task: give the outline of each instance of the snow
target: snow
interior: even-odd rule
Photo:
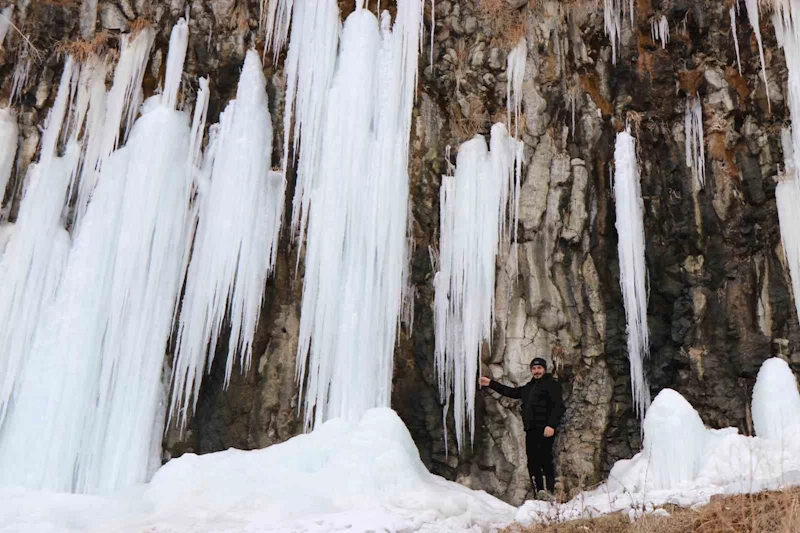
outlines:
[[[699,96],[687,97],[685,112],[685,145],[686,163],[687,167],[691,169],[693,178],[698,182],[701,188],[705,185],[705,155],[703,121],[703,113],[702,104]]]
[[[210,182],[199,191],[199,219],[180,317],[173,375],[173,390],[170,412],[171,418],[179,409],[181,426],[185,425],[191,400],[196,401],[204,370],[211,367],[220,332],[228,317],[232,323],[227,352],[225,383],[229,381],[236,355],[240,355],[243,370],[249,368],[253,341],[267,279],[274,266],[283,210],[285,183],[282,173],[271,173],[272,133],[265,79],[257,53],[252,50],[247,53],[236,96],[221,115],[213,150],[207,153],[206,163],[211,169]]]
[[[627,345],[630,368],[632,394],[635,410],[639,416],[643,416],[650,402],[649,390],[644,371],[644,360],[649,353],[649,333],[647,321],[647,276],[645,260],[645,240],[643,220],[643,206],[639,171],[636,155],[635,140],[627,130],[617,135],[615,154],[614,194],[616,207],[616,225],[618,236],[618,247],[621,288],[626,317]]]
[[[534,522],[557,521],[593,517],[614,512],[624,512],[635,518],[644,513],[658,512],[658,507],[670,504],[685,507],[691,507],[709,502],[712,496],[747,493],[777,489],[800,484],[800,400],[794,375],[783,360],[769,358],[762,366],[753,395],[753,424],[773,423],[772,429],[763,436],[751,437],[739,434],[735,428],[706,429],[697,413],[681,395],[669,389],[662,390],[648,410],[644,421],[645,441],[643,450],[631,459],[618,461],[611,470],[608,481],[596,489],[581,494],[567,503],[557,504],[535,501],[526,502],[517,512],[516,520],[526,526]],[[789,394],[789,399],[778,398],[783,394]],[[777,410],[781,415],[763,410]]]
[[[459,450],[463,448],[467,435],[472,438],[474,430],[475,389],[482,345],[486,341],[490,341],[494,322],[495,263],[502,244],[510,245],[510,228],[516,228],[519,186],[523,144],[511,138],[503,124],[495,124],[491,132],[490,151],[483,136],[477,135],[459,147],[455,175],[443,176],[440,194],[440,265],[434,279],[435,364],[440,394],[446,417],[452,395],[456,434]]]
[[[320,425],[315,431],[257,451],[232,450],[199,456],[189,453],[164,465],[149,482],[106,497],[28,492],[20,489],[0,489],[0,533],[10,533],[22,530],[53,533],[116,532],[186,533],[237,532],[268,533],[400,531],[446,532],[485,531],[508,524],[514,516],[514,508],[481,491],[474,491],[429,473],[423,465],[410,434],[398,416],[388,408],[370,409],[357,423],[335,419]]]
[[[321,112],[305,114],[319,123],[305,123],[300,152],[311,150],[319,159],[316,175],[309,174],[295,198],[293,221],[298,221],[298,209],[308,209],[304,284],[296,372],[304,395],[306,428],[330,418],[356,419],[369,408],[389,405],[395,339],[407,282],[408,150],[420,39],[422,8],[420,0],[398,1],[395,25],[391,29],[388,12],[383,14],[380,24],[374,15],[361,6],[348,17],[343,28],[336,68]],[[307,94],[308,88],[298,85],[297,95]],[[307,137],[309,131],[320,131],[318,137]],[[323,39],[328,33],[314,34]],[[307,104],[296,102],[301,110]]]

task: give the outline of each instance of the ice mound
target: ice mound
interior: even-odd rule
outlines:
[[[760,368],[753,391],[752,406],[753,425],[756,435],[763,438],[780,441],[786,437],[785,433],[791,427],[800,423],[800,395],[798,391],[796,379],[788,364],[784,360],[777,358],[772,358],[765,361]]]
[[[0,531],[97,532],[197,533],[234,531],[238,533],[360,531],[428,531],[432,532],[483,531],[511,522],[516,509],[483,492],[472,490],[428,473],[408,431],[394,411],[383,408],[370,410],[359,423],[347,423],[339,419],[329,421],[315,431],[261,450],[243,451],[234,449],[200,456],[189,453],[162,466],[151,482],[105,498],[8,490],[0,492]]]

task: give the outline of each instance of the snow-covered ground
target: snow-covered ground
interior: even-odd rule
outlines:
[[[762,366],[753,395],[752,410],[754,427],[761,437],[745,437],[732,428],[713,430],[705,428],[698,414],[682,396],[669,388],[660,392],[646,414],[644,450],[631,459],[617,462],[605,484],[564,504],[530,501],[517,509],[481,491],[475,491],[428,473],[407,429],[394,411],[385,408],[369,410],[358,424],[333,419],[312,432],[264,449],[251,451],[230,450],[201,456],[187,454],[164,465],[150,482],[107,496],[48,493],[11,488],[0,488],[0,533],[224,533],[416,532],[443,533],[492,531],[513,522],[558,521],[624,511],[632,517],[671,504],[688,507],[705,503],[714,495],[753,492],[800,484],[800,394],[789,366],[782,360],[770,359]]]

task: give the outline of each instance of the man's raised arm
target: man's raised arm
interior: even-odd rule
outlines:
[[[510,387],[486,377],[480,377],[480,384],[482,387],[487,386],[502,395],[511,398],[520,399],[522,396],[521,388]]]

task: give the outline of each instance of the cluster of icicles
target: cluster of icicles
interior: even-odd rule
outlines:
[[[0,321],[0,483],[59,491],[104,492],[146,480],[159,465],[164,424],[170,420],[183,427],[196,402],[203,374],[211,365],[219,339],[227,334],[226,384],[238,356],[242,369],[249,368],[265,286],[276,260],[291,146],[299,162],[292,231],[306,243],[304,288],[297,378],[305,390],[307,427],[335,416],[357,417],[369,408],[389,405],[393,349],[407,281],[408,148],[422,15],[420,0],[400,0],[393,27],[387,13],[379,20],[360,3],[342,26],[336,1],[272,1],[267,6],[268,34],[277,54],[291,29],[291,42],[286,62],[287,90],[283,170],[272,170],[272,123],[262,65],[256,52],[247,52],[236,95],[213,126],[205,128],[210,82],[200,78],[193,114],[177,109],[189,34],[188,24],[181,19],[172,30],[162,93],[142,101],[141,83],[155,35],[151,28],[123,37],[111,87],[106,91],[107,59],[93,56],[80,63],[68,57],[42,136],[39,159],[29,168],[16,220],[0,230]],[[13,112],[0,111],[0,185],[5,189],[14,162],[18,133]],[[173,347],[172,369],[164,368],[164,354]]]

